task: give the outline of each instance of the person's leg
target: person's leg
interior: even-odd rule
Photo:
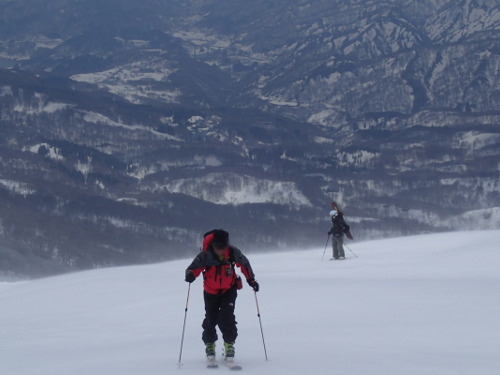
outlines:
[[[203,331],[202,338],[205,344],[210,343],[214,343],[218,338],[216,330],[216,326],[218,321],[220,305],[220,298],[218,295],[214,295],[204,292],[205,310],[205,318],[202,324]]]
[[[333,257],[336,259],[340,258],[339,257],[339,251],[338,238],[337,236],[333,236],[332,240],[333,252]]]
[[[222,333],[223,338],[225,343],[234,343],[237,337],[237,333],[238,333],[236,325],[237,324],[234,313],[235,307],[235,303],[237,296],[237,287],[233,287],[225,293],[221,295],[221,301],[219,314],[218,319],[218,325]]]
[[[339,257],[345,258],[345,254],[343,246],[343,236],[339,236],[338,238],[337,236],[338,250]]]

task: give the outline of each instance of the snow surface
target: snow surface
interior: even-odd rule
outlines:
[[[500,323],[500,271],[500,230],[492,231],[439,234],[348,244],[360,256],[341,262],[320,261],[323,249],[249,255],[261,286],[258,294],[269,357],[268,363],[264,359],[253,294],[247,286],[239,294],[236,311],[240,334],[236,346],[238,359],[247,374],[288,374],[437,375],[460,374],[491,375],[500,373]],[[203,311],[201,279],[192,285],[186,329],[183,366],[178,370],[177,363],[187,287],[182,277],[189,260],[154,265],[95,270],[39,280],[0,283],[0,374],[19,375],[77,375],[100,374],[113,375],[162,374],[196,375],[204,373],[203,345],[200,340]]]

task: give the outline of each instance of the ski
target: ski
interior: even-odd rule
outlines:
[[[223,362],[229,369],[233,371],[237,371],[242,370],[242,368],[241,366],[234,363],[235,362],[231,362],[224,360],[223,361]]]
[[[211,369],[215,369],[219,367],[219,366],[215,359],[208,359],[207,362],[207,368]]]

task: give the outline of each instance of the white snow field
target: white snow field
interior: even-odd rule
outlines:
[[[500,374],[500,230],[438,234],[348,244],[360,257],[355,259],[350,252],[346,261],[320,261],[323,249],[249,255],[262,289],[258,294],[269,357],[265,362],[253,293],[247,285],[239,294],[236,310],[240,333],[237,343],[237,359],[246,374],[427,375],[473,375]],[[0,375],[187,375],[230,371],[224,367],[214,370],[205,369],[204,348],[200,338],[203,313],[201,279],[192,284],[182,367],[177,366],[187,286],[182,277],[190,259],[154,265],[103,269],[31,281],[0,283]]]

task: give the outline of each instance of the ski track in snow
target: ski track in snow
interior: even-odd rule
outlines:
[[[438,375],[459,374],[492,375],[500,373],[500,325],[497,320],[500,315],[500,230],[492,231],[450,233],[347,244],[360,256],[356,260],[346,248],[347,261],[321,261],[322,249],[281,253],[248,254],[263,290],[258,294],[270,362],[265,362],[253,294],[247,285],[239,294],[236,310],[240,333],[236,346],[237,360],[247,374],[277,374],[394,375]],[[11,375],[132,375],[200,374],[206,371],[228,371],[205,369],[204,348],[200,338],[203,311],[201,279],[192,284],[188,315],[182,368],[178,369],[177,364],[187,286],[182,277],[190,259],[154,265],[103,269],[37,280],[0,283],[0,374]],[[220,339],[216,352],[222,352]]]

